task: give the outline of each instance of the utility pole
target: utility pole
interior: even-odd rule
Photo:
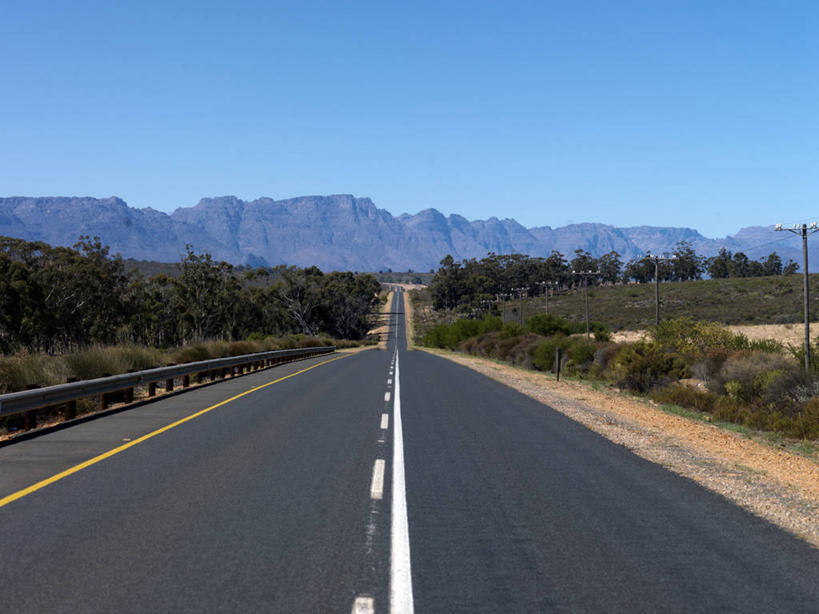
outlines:
[[[675,256],[667,257],[661,257],[657,255],[653,255],[648,250],[646,253],[646,258],[653,262],[655,269],[655,323],[658,327],[660,323],[660,295],[659,288],[660,284],[659,267],[659,262],[667,262],[675,259]]]
[[[523,287],[513,288],[511,290],[513,293],[516,292],[519,294],[520,303],[519,320],[520,326],[522,327],[524,323],[523,316],[523,298],[524,294],[527,290],[527,288]]]
[[[591,277],[596,277],[600,275],[600,271],[572,271],[572,275],[578,276],[582,278],[583,282],[585,305],[585,315],[586,335],[587,341],[590,341],[590,320],[589,311],[588,288],[588,279]]]
[[[548,302],[549,296],[549,289],[553,286],[554,282],[548,281],[543,281],[539,282],[536,282],[536,285],[544,289],[545,305],[545,313],[548,314],[549,312]]]
[[[496,295],[498,300],[501,302],[502,308],[502,322],[505,323],[506,303],[506,297],[507,295],[503,293],[500,293]]]
[[[805,223],[801,224],[795,224],[790,228],[785,228],[780,224],[775,225],[775,231],[788,231],[801,236],[803,245],[803,300],[804,322],[804,343],[805,365],[806,371],[810,371],[810,316],[809,293],[808,252],[807,238],[809,234],[813,234],[819,230],[816,222],[811,222],[809,225]]]

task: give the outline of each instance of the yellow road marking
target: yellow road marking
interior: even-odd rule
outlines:
[[[356,354],[346,354],[311,366],[262,385],[253,388],[201,410],[122,445],[92,458],[32,485],[0,499],[0,508],[10,503],[60,480],[149,439],[189,421],[201,416],[228,403],[254,392],[308,371],[322,365],[353,356]]]

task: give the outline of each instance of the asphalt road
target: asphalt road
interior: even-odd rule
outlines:
[[[527,397],[447,360],[405,348],[402,300],[398,296],[387,350],[370,350],[342,358],[332,356],[286,365],[221,383],[0,449],[0,612],[351,612],[599,612],[819,612],[819,551],[685,479],[641,459]],[[58,479],[52,478],[90,458],[95,462]],[[202,414],[159,433],[161,428],[212,406]],[[41,486],[10,500],[33,483]]]

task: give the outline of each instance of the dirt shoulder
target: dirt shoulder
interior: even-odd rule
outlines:
[[[379,338],[379,342],[377,346],[380,349],[386,349],[386,340],[389,330],[389,313],[392,303],[394,291],[390,290],[387,295],[387,300],[380,308],[380,312],[376,324],[376,326],[368,331],[368,335],[378,334]]]
[[[626,447],[639,456],[695,481],[746,509],[819,547],[819,464],[810,459],[708,424],[662,411],[648,402],[611,390],[576,381],[556,381],[550,374],[528,371],[490,360],[447,351],[419,348],[471,368],[543,403],[575,420],[612,441]]]

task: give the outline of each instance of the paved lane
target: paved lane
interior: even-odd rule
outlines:
[[[401,352],[402,406],[414,598],[417,612],[819,612],[819,551],[691,482],[642,459],[537,402],[464,367],[421,351]]]
[[[401,294],[397,294],[387,351],[373,350],[295,373],[321,360],[236,379],[0,450],[0,496],[134,437],[287,373],[294,376],[246,395],[1,507],[0,586],[5,587],[0,610],[12,612],[262,611],[267,612],[409,612],[819,612],[819,552],[704,489],[638,457],[533,400],[465,368],[421,351],[406,352]]]
[[[369,494],[373,463],[378,452],[383,398],[390,354],[372,349],[318,368],[252,393],[0,508],[4,537],[0,549],[0,583],[5,589],[0,610],[12,612],[263,611],[268,612],[349,611],[355,597],[365,591],[386,603],[387,571],[371,562],[388,560],[388,525],[365,541],[371,505]],[[72,428],[71,438],[83,449],[83,433],[97,442],[101,431],[114,432],[127,420],[127,412]],[[21,457],[26,446],[48,447],[43,438],[10,446]],[[193,392],[160,403],[194,403]],[[207,389],[207,397],[218,398],[221,383]],[[64,451],[66,430],[46,437],[61,436]],[[120,424],[104,423],[118,417]]]

